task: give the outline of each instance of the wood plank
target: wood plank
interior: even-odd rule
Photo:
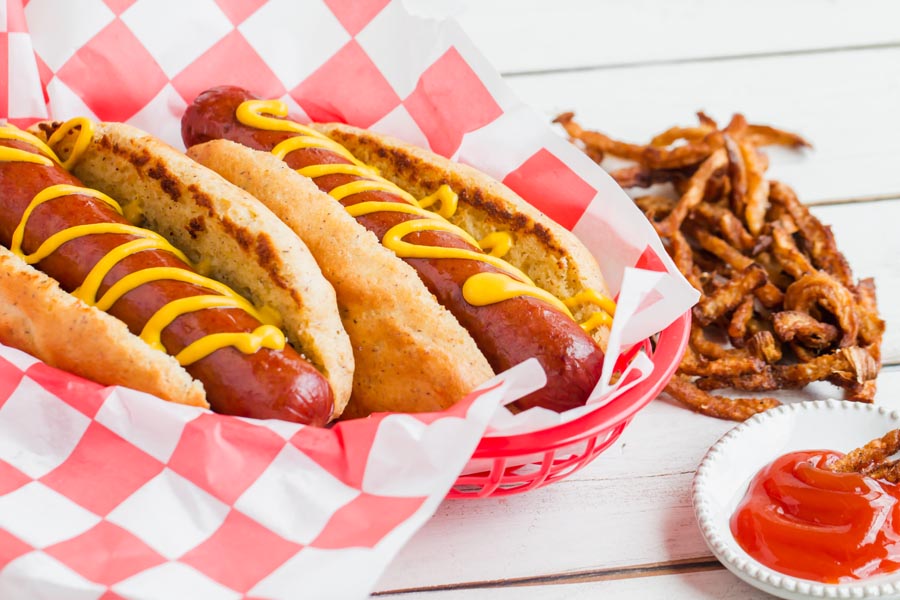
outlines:
[[[891,0],[835,0],[825,3],[818,0],[764,0],[743,4],[725,3],[714,0],[670,0],[662,4],[656,0],[558,0],[554,2],[539,0],[464,0],[458,17],[461,24],[484,53],[501,72],[510,73],[703,59],[889,44],[900,42],[900,32],[895,25],[900,19],[900,7]]]
[[[699,416],[660,398],[639,414],[614,446],[586,468],[562,482],[519,496],[504,499],[444,501],[435,515],[399,554],[377,585],[379,591],[404,590],[447,584],[476,584],[510,579],[575,574],[677,561],[706,561],[712,558],[695,524],[690,499],[690,486],[693,474],[707,448],[735,424]],[[900,367],[886,368],[880,377],[879,403],[900,409]],[[830,386],[822,384],[797,392],[779,394],[786,399],[828,398]]]
[[[697,560],[670,561],[666,563],[658,563],[643,565],[634,565],[625,567],[603,568],[597,570],[541,576],[505,579],[496,581],[476,582],[457,584],[444,584],[427,587],[393,591],[387,594],[409,593],[423,591],[432,592],[448,590],[507,587],[546,586],[553,585],[630,579],[720,570],[724,569],[723,565],[714,558]]]
[[[725,598],[732,600],[764,600],[772,597],[746,584],[721,567],[714,570],[624,579],[608,579],[592,582],[464,589],[383,595],[378,597],[388,599],[419,600],[534,600],[593,600],[597,598],[614,598],[618,600],[644,600],[648,598],[665,598],[669,600],[715,600]]]
[[[524,495],[503,500],[445,502],[437,513],[401,552],[380,581],[378,589],[404,589],[440,584],[494,580],[629,566],[651,562],[655,559],[675,560],[708,555],[693,520],[689,491],[692,471],[642,478],[565,481]]]
[[[709,559],[709,554],[695,527],[688,494],[693,472],[708,447],[732,427],[733,423],[700,417],[660,398],[638,416],[619,441],[598,460],[562,483],[523,496],[502,500],[445,502],[438,513],[400,554],[380,584],[380,589],[399,589],[439,583],[481,581],[617,567],[660,561]],[[868,206],[840,205],[815,207],[814,212],[827,223],[832,223],[837,237],[858,275],[876,275],[884,315],[890,323],[900,322],[895,300],[900,289],[900,269],[893,259],[900,250],[900,237],[893,234],[894,223],[900,222],[900,200]],[[900,367],[886,368],[881,377],[878,401],[900,409]],[[778,396],[786,401],[832,397],[837,389],[822,382],[801,391],[781,391]],[[889,328],[884,353],[892,362],[898,362],[900,342],[894,330]],[[532,543],[556,550],[549,556],[533,549]],[[879,240],[879,252],[873,252],[870,240]],[[528,532],[509,536],[509,531]]]
[[[695,111],[701,108],[720,120],[727,120],[733,112],[742,111],[750,120],[790,128],[810,138],[816,149],[802,153],[770,148],[771,167],[768,175],[794,186],[803,200],[810,203],[849,199],[900,196],[900,138],[894,133],[900,130],[900,85],[900,48],[764,58],[507,78],[509,83],[522,99],[551,118],[562,111],[575,110],[578,121],[587,128],[599,129],[621,139],[642,142],[674,124],[693,124]]]
[[[809,154],[773,153],[771,175],[795,186],[805,202],[820,203],[900,197],[900,141],[891,133],[900,130],[900,87],[900,48],[835,51],[846,46],[884,46],[900,41],[888,3],[830,2],[826,7],[816,2],[817,27],[808,26],[813,2],[785,3],[761,0],[758,15],[740,15],[741,28],[715,27],[736,10],[708,0],[674,0],[663,7],[645,0],[627,3],[563,0],[557,3],[513,2],[474,3],[469,0],[470,10],[461,22],[498,68],[511,72],[602,67],[595,70],[511,77],[509,82],[524,99],[548,116],[574,108],[584,124],[638,142],[673,124],[689,122],[699,107],[724,120],[737,109],[753,120],[790,127],[810,137],[818,148]],[[683,565],[710,565],[711,557],[694,522],[689,496],[694,469],[708,447],[734,424],[697,416],[661,398],[649,406],[602,457],[566,481],[516,498],[480,501],[448,501],[401,552],[379,582],[379,591],[404,590],[403,598],[594,598],[604,594],[616,598],[718,598],[755,599],[765,597],[722,569],[693,571]],[[900,290],[900,267],[893,264],[900,242],[892,230],[900,211],[900,200],[816,207],[815,214],[831,225],[857,276],[876,276],[883,314],[889,323],[899,323],[895,299]],[[880,377],[879,402],[900,409],[900,367],[890,367]],[[829,398],[836,390],[822,383],[799,393],[779,393],[783,399]],[[900,363],[900,338],[889,329],[884,350],[887,360]],[[595,31],[592,14],[610,25]],[[669,34],[690,29],[705,35]],[[642,66],[615,69],[610,66],[638,63]],[[646,43],[634,44],[635,30]],[[719,58],[761,54],[758,58]],[[414,591],[437,586],[444,591]]]
[[[518,497],[501,500],[444,502],[436,515],[408,545],[385,574],[378,589],[402,589],[449,583],[467,583],[519,577],[530,577],[624,567],[655,562],[709,559],[709,554],[695,526],[688,491],[694,470],[708,447],[735,424],[698,416],[661,398],[637,416],[619,441],[599,459],[564,482]],[[814,207],[815,214],[834,227],[835,234],[858,276],[876,275],[883,314],[890,323],[900,322],[897,297],[900,292],[900,266],[893,260],[900,252],[900,236],[894,235],[894,224],[900,222],[900,200],[870,204]],[[886,367],[879,381],[879,402],[900,409],[900,367]],[[800,391],[778,392],[785,402],[832,397],[839,390],[824,382]],[[900,360],[900,336],[889,327],[884,354],[892,363]],[[878,250],[873,252],[871,240],[878,240]]]

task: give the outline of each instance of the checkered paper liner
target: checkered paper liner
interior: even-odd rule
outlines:
[[[450,410],[439,414],[383,414],[322,429],[273,420],[263,421],[222,416],[197,408],[165,403],[149,395],[123,388],[105,387],[47,366],[17,350],[0,345],[0,599],[99,598],[296,598],[350,598],[364,598],[395,553],[435,510],[480,439],[488,419],[516,379],[528,378],[521,369],[491,382]]]
[[[398,548],[433,511],[486,427],[485,404],[503,403],[541,377],[524,366],[501,376],[507,387],[438,415],[392,415],[316,430],[272,422],[251,422],[156,402],[124,389],[101,389],[3,347],[0,360],[0,597],[184,597],[293,597],[297,596],[350,598],[365,595]],[[423,17],[398,0],[0,0],[0,78],[8,84],[0,99],[0,116],[23,127],[39,119],[79,116],[129,122],[180,147],[180,116],[196,94],[208,87],[227,83],[244,86],[263,97],[282,97],[299,117],[317,121],[340,121],[394,135],[477,167],[494,176],[580,237],[595,255],[619,304],[606,361],[605,382],[619,352],[667,326],[695,302],[696,294],[677,272],[649,225],[611,178],[547,126],[547,119],[520,102],[452,20]],[[494,417],[492,428],[505,432],[545,426],[573,416],[537,413]],[[593,398],[599,404],[622,392],[601,383]],[[381,451],[395,456],[388,469],[372,465]],[[649,360],[634,363],[646,376]]]

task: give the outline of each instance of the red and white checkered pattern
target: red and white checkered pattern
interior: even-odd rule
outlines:
[[[257,422],[213,415],[193,408],[167,404],[127,390],[107,388],[58,372],[19,352],[0,347],[0,598],[295,598],[298,584],[310,598],[363,597],[399,548],[436,508],[478,441],[506,386],[438,415],[381,415],[320,430],[275,421]],[[636,314],[616,320],[609,347],[622,349],[665,327],[692,304],[696,294],[679,276],[652,229],[610,178],[547,126],[545,118],[520,103],[454,22],[409,14],[401,0],[78,0],[0,0],[0,79],[9,83],[0,98],[0,117],[23,126],[39,119],[77,116],[127,121],[180,147],[180,116],[196,94],[212,85],[238,84],[261,96],[283,98],[300,117],[347,122],[397,136],[485,170],[580,236],[598,259],[613,293],[627,306],[629,266],[671,274],[648,278],[630,303]],[[510,372],[500,378],[514,386],[531,382]]]
[[[379,415],[323,429],[221,416],[199,409],[166,403],[145,394],[121,388],[106,388],[54,369],[12,348],[0,348],[0,598],[57,597],[116,597],[291,598],[298,580],[313,597],[363,598],[401,545],[434,510],[477,444],[509,384],[496,384],[440,415]]]
[[[667,272],[679,277],[653,232],[608,176],[553,132],[542,116],[522,105],[453,21],[425,18],[408,12],[400,0],[329,0],[302,2],[291,0],[198,0],[186,3],[175,0],[84,0],[75,4],[61,0],[0,0],[7,5],[6,63],[16,74],[7,93],[5,117],[24,124],[39,118],[85,115],[107,120],[126,120],[180,147],[179,120],[186,104],[207,87],[229,83],[241,85],[264,97],[283,97],[312,120],[345,122],[392,134],[483,169],[508,185],[547,214],[584,237],[597,257],[613,292],[618,292],[625,266],[635,266],[646,251],[655,254]],[[686,286],[675,300],[652,308],[651,329],[658,330],[677,316],[694,298]],[[655,331],[635,326],[623,331],[627,344],[640,340]]]

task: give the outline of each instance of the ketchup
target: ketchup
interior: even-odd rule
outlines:
[[[742,548],[759,562],[783,574],[828,583],[845,582],[892,572],[900,566],[900,486],[870,478],[857,473],[835,473],[825,468],[842,455],[831,451],[802,451],[780,457],[757,474],[731,519],[731,531]]]

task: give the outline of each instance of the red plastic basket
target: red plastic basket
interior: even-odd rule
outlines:
[[[585,466],[616,441],[633,416],[659,394],[676,370],[686,346],[690,331],[691,314],[688,310],[658,335],[655,346],[648,340],[620,360],[628,361],[638,349],[644,349],[650,356],[655,366],[650,376],[602,408],[569,422],[548,429],[526,434],[483,438],[473,454],[472,461],[490,461],[490,471],[460,476],[448,494],[448,498],[481,498],[513,495],[535,489],[566,477]]]

